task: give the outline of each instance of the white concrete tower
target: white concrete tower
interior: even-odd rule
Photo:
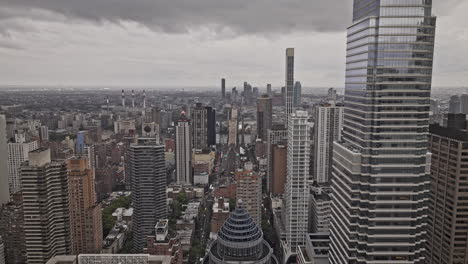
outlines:
[[[336,105],[335,101],[331,100],[327,103],[317,106],[315,113],[316,113],[314,130],[315,134],[314,139],[314,169],[313,178],[318,184],[328,183],[331,175],[332,168],[333,146],[333,142],[341,140],[341,135],[343,124],[344,107],[341,105]]]
[[[309,116],[306,111],[297,111],[290,115],[288,126],[287,177],[285,189],[285,193],[283,215],[283,220],[286,232],[286,242],[283,246],[284,254],[286,258],[295,254],[298,246],[305,244],[305,235],[308,230],[309,183],[308,185],[309,173],[310,141],[310,129]]]

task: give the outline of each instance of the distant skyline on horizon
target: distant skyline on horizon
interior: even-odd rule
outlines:
[[[93,86],[70,86],[66,87],[50,86],[10,86],[0,85],[0,93],[8,91],[15,92],[22,91],[35,92],[43,90],[48,91],[64,90],[69,91],[78,91],[82,90],[89,91],[93,90],[95,91],[110,92],[116,95],[120,95],[120,91],[124,89],[126,93],[126,96],[131,97],[131,90],[133,89],[137,95],[141,94],[144,89],[147,93],[153,91],[172,94],[171,93],[183,92],[188,93],[205,93],[210,92],[220,93],[221,91],[220,87],[208,86],[162,86],[158,87],[154,86],[101,86],[97,85]],[[433,87],[432,90],[431,97],[440,99],[441,98],[448,98],[453,95],[460,94],[468,94],[468,85],[466,86],[455,86],[451,87],[447,86]],[[330,88],[335,88],[340,96],[344,96],[344,87],[334,87],[329,86],[325,87],[303,87],[302,94],[307,95],[325,96]],[[273,91],[280,92],[280,86],[273,86]],[[261,93],[266,93],[266,87],[259,87]],[[244,87],[238,87],[238,91],[242,92]],[[229,88],[226,92],[230,92]]]
[[[221,92],[221,88],[213,86],[180,86],[176,85],[172,86],[133,86],[128,85],[122,86],[91,85],[83,86],[74,85],[66,86],[46,86],[14,85],[0,85],[0,92],[5,91],[15,91],[22,90],[26,91],[55,90],[91,90],[110,91],[118,93],[123,89],[130,96],[131,90],[135,90],[136,93],[140,93],[144,90],[148,91],[171,92],[211,92]],[[303,93],[317,92],[326,94],[329,88],[333,88],[342,94],[344,91],[344,87],[333,87],[303,87]],[[258,87],[261,93],[266,93],[266,85],[264,86],[252,86],[254,87]],[[272,85],[272,91],[279,92],[281,91],[281,87]],[[242,93],[243,87],[237,85],[237,90]],[[225,92],[230,93],[233,87],[231,87]]]

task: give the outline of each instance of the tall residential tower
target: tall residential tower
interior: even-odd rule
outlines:
[[[94,170],[90,166],[89,160],[85,157],[74,157],[67,160],[67,165],[69,181],[70,213],[70,226],[72,237],[72,250],[73,254],[82,254],[99,253],[102,247],[102,241],[103,237],[101,205],[97,203],[96,199]]]
[[[262,180],[261,176],[257,173],[250,171],[246,170],[242,171],[238,170],[240,171],[235,172],[235,177],[237,184],[236,199],[244,201],[244,208],[248,211],[252,218],[257,224],[261,224],[262,212],[261,208],[262,200]]]
[[[268,130],[271,128],[272,124],[272,99],[266,93],[259,98],[257,100],[257,138],[261,139],[263,141],[267,141],[268,135]]]
[[[192,139],[193,149],[199,149],[204,150],[216,144],[216,138],[215,109],[209,106],[205,106],[201,103],[197,103],[191,112],[191,123]]]
[[[456,263],[468,263],[468,257],[467,252],[468,248],[467,233],[468,225],[467,220],[468,196],[468,171],[464,169],[468,163],[468,133],[466,130],[466,114],[449,114],[448,117],[447,127],[442,127],[435,124],[430,126],[429,146],[432,153],[431,166],[431,186],[429,210],[429,223],[427,242],[427,263],[435,264]]]
[[[267,181],[266,179],[267,187],[267,193],[270,193],[274,187],[274,183],[279,181],[274,179],[275,174],[274,171],[275,166],[279,165],[273,163],[274,157],[274,150],[275,146],[280,145],[285,146],[287,142],[288,132],[284,125],[280,124],[276,124],[271,127],[272,128],[267,130],[267,141],[266,139],[267,145]],[[282,159],[280,163],[286,163]],[[282,167],[280,171],[284,171]],[[276,156],[280,159],[282,157]]]
[[[29,161],[26,161],[21,167],[21,181],[23,200],[24,222],[24,229],[26,245],[27,264],[44,264],[51,258],[58,255],[67,255],[71,253],[70,217],[69,204],[69,197],[68,180],[66,163],[62,161],[51,161],[50,149],[38,149],[29,153]]]
[[[183,111],[176,127],[176,138],[175,142],[176,146],[175,152],[176,170],[176,175],[177,183],[187,185],[192,185],[192,164],[191,166],[192,151],[190,123],[190,120],[186,118],[185,113]]]
[[[193,149],[206,149],[208,146],[207,140],[208,136],[207,137],[208,131],[207,127],[208,125],[208,120],[207,111],[205,107],[204,107],[202,103],[197,103],[191,112],[191,118],[192,124],[191,122],[192,139]]]
[[[16,134],[16,142],[8,143],[8,174],[10,193],[20,192],[21,190],[20,167],[23,162],[28,160],[29,152],[38,149],[38,142],[34,141],[26,142],[24,135],[20,134]]]
[[[7,148],[7,136],[6,123],[6,119],[4,115],[0,115],[0,205],[8,203],[10,198],[9,185],[8,169],[7,162],[7,157],[8,153]]]
[[[331,102],[320,105],[316,108],[316,114],[314,132],[315,132],[314,141],[314,165],[313,180],[320,184],[328,183],[331,174],[332,168],[333,144],[334,141],[338,141],[341,137],[341,132],[343,125],[343,119],[344,107],[341,105],[336,105],[334,101],[329,101]]]
[[[290,116],[293,112],[294,106],[294,48],[287,48],[286,51],[286,63],[285,78],[286,82],[285,91],[285,96],[286,116],[286,124],[288,124],[289,114]]]
[[[429,191],[429,163],[432,155],[428,151],[428,130],[435,28],[436,18],[431,15],[431,0],[354,0],[353,25],[348,28],[344,124],[342,141],[334,144],[332,185],[333,191],[330,254],[330,263],[371,263],[388,264],[403,263],[407,264],[424,263]]]
[[[130,146],[127,160],[126,169],[130,175],[131,180],[132,202],[134,210],[133,221],[133,234],[134,244],[133,251],[141,253],[146,245],[146,237],[152,233],[157,222],[161,219],[166,219],[168,215],[166,202],[167,198],[166,189],[166,175],[164,149],[164,145],[158,145],[155,138],[139,138],[136,143]]]
[[[308,230],[308,215],[309,193],[309,183],[308,185],[309,173],[310,141],[310,130],[309,116],[306,111],[297,111],[289,117],[288,129],[287,170],[287,175],[284,198],[283,220],[286,232],[286,243],[283,247],[286,258],[296,252],[297,246],[304,245],[305,241],[305,235]]]
[[[298,81],[296,81],[294,85],[293,92],[293,103],[294,107],[297,107],[301,105],[302,101],[302,86],[300,82]]]
[[[221,81],[221,93],[223,100],[226,96],[226,91],[225,87],[226,89],[225,84],[225,78],[222,78]]]

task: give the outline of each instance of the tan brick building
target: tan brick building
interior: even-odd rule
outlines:
[[[273,195],[284,195],[284,187],[286,183],[287,167],[287,150],[286,146],[282,145],[272,145],[272,155],[271,153],[272,160],[272,168],[271,175],[272,191]]]
[[[94,182],[94,172],[90,167],[87,157],[74,157],[67,160],[67,165],[69,180],[70,229],[72,236],[72,249],[74,254],[93,253],[99,253],[102,247],[103,236],[102,233],[102,222],[101,205],[96,202],[96,198]]]
[[[237,183],[237,201],[242,200],[243,202],[243,206],[249,213],[256,223],[260,225],[261,223],[261,215],[262,193],[262,180],[260,175],[251,171],[246,170],[242,171],[236,171],[235,176]]]

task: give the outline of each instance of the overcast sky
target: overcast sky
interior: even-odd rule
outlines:
[[[201,86],[214,87],[219,85],[221,76],[226,78],[228,87],[239,86],[245,81],[261,87],[271,82],[275,88],[284,84],[284,50],[288,47],[296,47],[296,78],[306,87],[340,87],[344,86],[345,30],[351,23],[351,0],[0,0],[0,85],[88,85]],[[468,0],[434,0],[434,12],[438,17],[434,79],[434,86],[468,86]]]

